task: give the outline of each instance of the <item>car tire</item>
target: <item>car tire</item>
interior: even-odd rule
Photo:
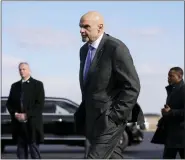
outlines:
[[[128,145],[129,143],[129,137],[126,131],[124,131],[122,135],[120,141],[119,139],[119,143],[121,147],[122,151],[124,151]]]

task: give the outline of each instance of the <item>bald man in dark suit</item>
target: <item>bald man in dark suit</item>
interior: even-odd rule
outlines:
[[[113,158],[122,159],[123,155],[118,144],[120,138],[125,129],[127,123],[132,115],[132,111],[137,101],[140,90],[140,82],[131,56],[128,48],[123,42],[109,35],[104,32],[104,21],[102,16],[97,12],[91,11],[82,16],[80,20],[80,32],[82,37],[82,41],[86,43],[80,48],[80,83],[82,94],[82,102],[79,108],[75,114],[76,129],[78,130],[82,129],[84,124],[85,134],[90,143],[90,147],[86,158],[91,159],[106,159]]]

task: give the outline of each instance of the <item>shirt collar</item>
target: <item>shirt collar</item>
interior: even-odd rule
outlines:
[[[21,81],[22,83],[26,82],[30,83],[29,82],[30,77],[26,80],[22,79]]]
[[[90,44],[93,48],[97,49],[103,37],[103,32],[98,39],[92,43]]]
[[[177,88],[183,85],[184,84],[184,80],[182,79],[179,83],[166,86],[166,89],[175,88]]]

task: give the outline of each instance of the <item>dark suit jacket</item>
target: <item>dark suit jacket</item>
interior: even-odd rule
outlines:
[[[44,105],[44,100],[45,94],[43,84],[42,82],[35,79],[31,77],[28,81],[22,84],[21,80],[12,84],[10,92],[7,103],[7,107],[12,119],[12,132],[13,140],[17,141],[17,136],[22,134],[23,129],[22,131],[23,124],[16,120],[15,118],[15,114],[16,112],[21,113],[26,113],[28,118],[28,120],[26,124],[26,128],[27,132],[30,135],[27,135],[30,140],[38,143],[43,142],[44,135],[43,130],[42,110]],[[23,93],[23,108],[21,108],[21,93]]]
[[[101,135],[103,131],[105,131],[108,126],[107,117],[108,116],[118,125],[122,124],[127,122],[131,116],[131,112],[136,103],[140,90],[140,84],[138,76],[134,66],[133,61],[128,49],[124,43],[117,39],[107,34],[104,34],[95,55],[90,68],[85,82],[83,80],[83,72],[85,61],[87,55],[88,49],[88,44],[86,43],[80,50],[80,83],[82,94],[82,102],[80,106],[75,115],[76,125],[79,127],[81,122],[86,122],[85,129],[87,138],[97,137],[97,136]]]
[[[164,114],[162,118],[159,120],[158,124],[158,128],[155,133],[152,141],[164,144],[168,147],[171,148],[183,148],[185,147],[184,142],[184,134],[185,136],[184,129],[184,124],[185,126],[184,119],[184,103],[185,89],[185,85],[183,81],[183,79],[181,82],[177,84],[172,86],[170,85],[166,87],[167,93],[167,97],[166,104],[168,104],[169,105],[171,109],[168,113]],[[165,139],[161,139],[161,137],[164,137],[165,135]],[[158,131],[159,129],[162,130],[162,129],[165,131]]]

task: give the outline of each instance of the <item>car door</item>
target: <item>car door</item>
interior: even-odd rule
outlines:
[[[11,137],[10,135],[12,134],[11,127],[11,118],[6,106],[7,99],[1,99],[1,131],[2,137],[0,138],[7,137]]]
[[[46,99],[45,104],[43,109],[43,113],[44,131],[45,137],[52,136],[56,136],[54,135],[60,136],[69,135],[73,132],[67,128],[71,128],[71,125],[73,125],[73,117],[69,113],[68,111],[64,109],[55,102],[57,101],[47,101]]]
[[[47,136],[51,135],[56,134],[57,122],[59,120],[55,113],[56,111],[56,104],[55,106],[54,102],[50,101],[45,101],[44,107],[43,110],[43,118],[44,128],[44,132],[45,136]]]
[[[69,102],[65,101],[61,101],[63,100],[59,101],[56,101],[56,105],[58,106],[58,110],[62,115],[63,119],[62,122],[62,126],[63,130],[60,130],[60,134],[61,133],[65,135],[76,135],[74,128],[75,128],[74,125],[74,114],[77,108],[77,107]]]

